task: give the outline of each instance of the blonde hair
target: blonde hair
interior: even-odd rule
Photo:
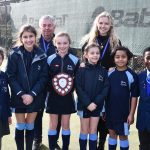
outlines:
[[[37,32],[35,28],[31,25],[27,25],[29,24],[21,26],[20,30],[18,34],[18,39],[17,39],[15,44],[14,47],[16,46],[20,46],[24,44],[22,42],[21,39],[24,32],[29,32],[34,34],[36,39],[37,35]],[[36,45],[36,44],[35,43],[35,45]]]
[[[101,13],[95,18],[95,19],[91,28],[90,32],[82,38],[81,43],[82,44],[87,43],[85,42],[91,43],[95,42],[96,44],[96,39],[99,33],[97,25],[99,21],[99,19],[103,17],[107,17],[110,22],[111,27],[110,28],[109,32],[108,32],[110,43],[111,50],[113,51],[114,48],[119,45],[119,40],[117,36],[114,31],[114,27],[113,20],[112,16],[107,12],[105,11]]]
[[[56,41],[58,37],[63,37],[63,36],[67,37],[67,38],[69,42],[70,45],[71,43],[71,39],[68,33],[64,32],[60,32],[56,34],[53,40],[54,41],[54,45],[56,45]]]
[[[4,59],[4,53],[5,49],[2,47],[0,47],[0,54],[2,58],[3,61]]]

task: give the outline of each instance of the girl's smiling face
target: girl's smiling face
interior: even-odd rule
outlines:
[[[55,41],[55,46],[57,47],[58,53],[59,54],[62,56],[63,56],[68,53],[69,47],[70,47],[70,43],[68,37],[66,36],[58,36]]]
[[[97,64],[100,58],[100,51],[98,47],[91,47],[93,48],[89,48],[89,49],[85,54],[85,56],[90,64]]]
[[[115,56],[114,57],[114,61],[118,70],[123,70],[127,68],[128,61],[128,57],[125,51],[121,50],[117,50]]]
[[[21,37],[21,41],[24,46],[24,48],[28,51],[32,51],[34,46],[36,42],[36,38],[35,34],[31,32],[26,31],[24,32],[23,33]]]

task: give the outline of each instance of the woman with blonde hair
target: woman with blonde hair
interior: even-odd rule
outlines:
[[[107,12],[105,11],[101,13],[95,18],[95,19],[91,28],[90,32],[82,38],[81,43],[83,44],[82,51],[83,53],[84,51],[85,46],[91,43],[95,43],[99,45],[101,50],[101,65],[104,67],[108,70],[109,68],[114,66],[114,65],[110,56],[111,53],[115,47],[121,44],[120,41],[114,31],[114,27],[113,20],[112,16]]]
[[[116,34],[115,35],[113,20],[112,16],[107,12],[105,11],[101,13],[95,18],[95,19],[91,28],[90,32],[82,38],[81,42],[83,46],[82,49],[83,56],[82,57],[84,63],[84,56],[85,52],[84,51],[85,47],[91,43],[96,43],[100,48],[100,64],[107,70],[108,70],[115,66],[114,65],[111,55],[112,52],[116,46],[121,45],[121,43]],[[101,115],[98,126],[97,130],[98,130],[100,137],[99,135],[99,139],[98,150],[104,150],[104,145],[108,131],[106,127],[105,117],[105,113],[101,113]]]

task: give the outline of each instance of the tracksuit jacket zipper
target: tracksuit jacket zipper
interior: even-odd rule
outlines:
[[[23,57],[23,55],[20,51],[19,53],[21,56],[23,63],[26,76],[28,87],[29,92],[31,89],[30,83],[29,80],[27,73],[26,67],[25,64]],[[32,61],[31,65],[37,61],[44,59],[46,57],[40,58],[39,59],[40,56],[35,55],[34,59]],[[44,56],[44,55],[43,54],[43,56]]]
[[[28,77],[26,68],[25,63],[23,58],[23,54],[21,54],[21,56],[23,63],[26,76],[28,87],[29,92],[30,90],[30,85]]]
[[[64,58],[61,58],[61,73],[63,73],[63,69],[64,61],[63,63]]]

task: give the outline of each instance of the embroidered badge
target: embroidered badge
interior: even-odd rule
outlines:
[[[38,66],[38,70],[41,70],[41,66],[39,64]]]
[[[3,90],[6,94],[7,90],[7,87],[3,87]]]
[[[98,80],[103,81],[103,78],[100,74]]]
[[[1,79],[0,80],[0,84],[4,85],[5,84],[5,80]]]
[[[121,81],[121,86],[127,86],[127,83],[125,81]]]
[[[72,72],[73,68],[71,65],[70,65],[67,65],[67,70],[71,70]]]
[[[57,64],[55,64],[54,67],[59,67],[59,65]]]

